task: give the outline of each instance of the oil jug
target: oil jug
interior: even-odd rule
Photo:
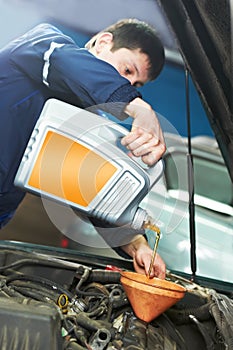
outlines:
[[[163,160],[158,161],[154,167],[148,167],[137,159],[129,157],[118,141],[129,132],[126,128],[106,118],[55,99],[51,99],[46,102],[32,133],[19,167],[15,179],[15,185],[24,190],[67,205],[89,217],[94,217],[105,222],[119,226],[128,225],[136,229],[142,228],[145,220],[148,215],[146,211],[138,206],[154,184],[158,181],[163,172]]]

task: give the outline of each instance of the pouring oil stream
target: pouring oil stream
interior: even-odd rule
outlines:
[[[154,224],[149,221],[147,222],[145,222],[143,227],[145,228],[143,229],[148,229],[152,231],[156,232],[156,238],[154,246],[152,255],[148,272],[148,278],[150,278],[150,276],[156,255],[157,250],[160,237],[160,229]]]

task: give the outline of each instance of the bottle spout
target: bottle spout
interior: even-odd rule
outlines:
[[[144,223],[147,221],[148,215],[147,211],[143,209],[140,207],[138,207],[136,211],[133,219],[131,223],[131,228],[135,229],[136,230],[140,230],[144,228]]]

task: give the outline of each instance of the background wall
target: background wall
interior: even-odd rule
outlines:
[[[181,62],[181,58],[178,54],[175,38],[167,25],[166,21],[158,6],[156,1],[150,0],[84,0],[52,0],[48,1],[42,0],[0,0],[0,14],[1,18],[0,25],[1,32],[0,43],[0,48],[8,42],[8,41],[21,34],[35,25],[43,21],[48,21],[56,25],[75,40],[82,47],[89,37],[106,26],[122,18],[133,17],[146,21],[154,26],[158,32],[167,50],[175,55],[176,59],[167,59],[167,62],[162,72],[156,81],[148,84],[144,87],[140,89],[145,100],[149,102],[155,110],[170,121],[181,136],[186,136],[187,132],[185,97],[185,86],[183,65],[176,62]],[[200,135],[213,135],[197,93],[191,80],[190,87],[190,93],[191,115],[192,120],[191,127],[193,136]]]

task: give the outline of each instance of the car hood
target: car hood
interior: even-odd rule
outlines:
[[[186,66],[190,74],[199,94],[211,126],[229,171],[232,180],[233,182],[233,91],[232,87],[233,81],[233,73],[232,44],[231,39],[232,35],[231,12],[233,11],[230,0],[201,0],[203,1],[195,0],[190,1],[182,0],[160,0],[159,4],[173,31],[177,39],[177,43]]]

